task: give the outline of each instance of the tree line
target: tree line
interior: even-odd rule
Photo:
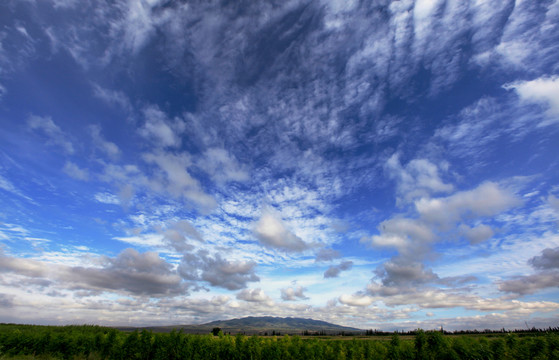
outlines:
[[[168,333],[155,333],[146,330],[129,332],[98,326],[66,326],[62,327],[0,324],[0,359],[20,358],[59,359],[114,359],[118,360],[185,359],[228,359],[237,360],[279,359],[332,360],[355,359],[408,359],[412,360],[451,359],[559,359],[559,335],[555,332],[540,332],[527,336],[509,333],[494,337],[478,336],[446,336],[442,332],[417,330],[413,337],[405,338],[394,332],[387,340],[374,339],[306,338],[286,335],[279,337],[246,336],[241,334],[232,336],[216,330],[217,336],[210,333],[206,335],[185,334],[179,331]]]

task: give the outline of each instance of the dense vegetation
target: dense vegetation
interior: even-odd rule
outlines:
[[[414,336],[402,336],[395,334],[383,339],[379,338],[303,337],[286,335],[282,337],[245,336],[241,334],[234,336],[219,334],[193,335],[174,331],[170,333],[154,333],[145,330],[141,331],[125,332],[114,329],[95,326],[67,326],[61,327],[1,324],[0,329],[0,359],[166,359],[318,359],[322,360],[335,359],[559,359],[559,335],[555,332],[538,332],[527,334],[508,333],[489,337],[478,335],[445,335],[440,332],[416,331]]]

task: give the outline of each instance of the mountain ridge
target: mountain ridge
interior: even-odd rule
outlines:
[[[364,330],[335,324],[320,320],[316,320],[309,318],[287,317],[261,316],[260,317],[250,316],[249,317],[237,318],[226,320],[217,320],[203,324],[183,325],[143,327],[137,328],[120,327],[121,330],[128,330],[145,329],[157,332],[169,332],[175,330],[179,330],[185,333],[201,334],[211,332],[214,328],[218,327],[225,333],[230,333],[234,334],[238,333],[251,334],[299,334],[305,332],[319,332],[327,334],[335,334],[343,332],[360,332]]]

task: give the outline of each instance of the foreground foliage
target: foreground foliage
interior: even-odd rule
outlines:
[[[403,339],[396,333],[386,340],[373,339],[303,338],[297,336],[267,337],[236,335],[192,335],[174,331],[170,333],[154,333],[147,331],[122,332],[115,329],[95,326],[67,326],[61,327],[1,324],[0,329],[0,359],[136,359],[140,360],[157,359],[288,359],[318,359],[322,360],[341,359],[559,359],[559,335],[555,333],[535,333],[528,336],[513,334],[492,337],[476,336],[446,336],[439,332],[417,331],[414,337]]]

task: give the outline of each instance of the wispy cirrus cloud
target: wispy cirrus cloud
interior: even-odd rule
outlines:
[[[70,154],[74,153],[74,147],[72,143],[68,138],[68,135],[62,131],[62,130],[59,126],[55,124],[51,117],[44,117],[32,115],[27,119],[27,124],[30,130],[35,131],[42,132],[47,139],[47,143],[58,146],[63,149],[66,153]]]

